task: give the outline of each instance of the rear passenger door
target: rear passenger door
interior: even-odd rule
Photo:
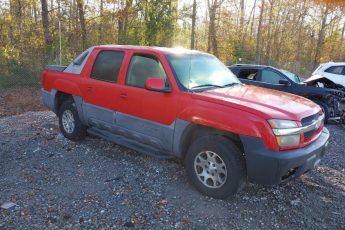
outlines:
[[[109,129],[115,125],[116,112],[119,108],[119,100],[116,93],[118,90],[118,86],[117,81],[120,74],[122,64],[125,54],[123,51],[109,50],[99,50],[95,55],[93,64],[88,74],[90,76],[85,76],[85,83],[83,88],[84,92],[83,91],[84,99],[83,110],[88,123],[101,128]]]

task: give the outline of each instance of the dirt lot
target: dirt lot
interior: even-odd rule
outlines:
[[[313,171],[286,185],[267,187],[250,184],[234,198],[227,200],[215,200],[201,195],[188,184],[181,161],[174,160],[164,161],[145,156],[123,147],[92,137],[78,143],[70,142],[59,133],[56,116],[50,112],[31,112],[20,115],[0,118],[0,205],[6,202],[14,202],[9,209],[0,208],[0,229],[77,229],[81,228],[94,229],[130,229],[274,229],[345,229],[345,154],[344,129],[335,125],[328,126],[332,136],[328,150],[321,164]]]
[[[18,88],[0,89],[0,118],[6,116],[12,115],[19,114],[30,111],[38,111],[47,110],[42,105],[40,101],[40,93],[39,89],[35,88],[31,88],[25,87],[27,88]]]

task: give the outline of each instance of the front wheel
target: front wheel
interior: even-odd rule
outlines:
[[[234,143],[223,137],[214,135],[210,135],[199,138],[193,142],[188,151],[185,160],[185,165],[188,177],[190,181],[196,188],[198,190],[205,195],[219,199],[223,199],[233,195],[239,191],[242,188],[246,181],[246,174],[244,158],[240,151]]]
[[[71,140],[75,141],[83,139],[86,135],[86,131],[87,127],[81,123],[75,103],[72,101],[65,101],[61,106],[61,107],[58,114],[59,120],[59,126],[62,133],[65,137]]]
[[[341,123],[344,128],[345,128],[345,112],[343,112],[341,119]]]

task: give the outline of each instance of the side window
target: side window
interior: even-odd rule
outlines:
[[[234,67],[228,67],[232,73],[236,75],[237,77],[239,70],[239,69]]]
[[[98,55],[93,66],[93,68],[91,72],[91,78],[104,81],[111,82],[116,82],[117,80],[120,69],[124,56],[124,52],[118,51],[101,51]]]
[[[331,73],[333,74],[344,75],[345,71],[345,70],[344,66],[333,66],[325,70],[325,72]]]
[[[128,72],[127,74],[126,83],[128,85],[144,88],[146,80],[151,77],[155,77],[162,78],[167,84],[167,77],[163,67],[159,60],[155,57],[150,55],[138,54],[137,54],[132,57]]]
[[[277,73],[270,70],[264,69],[263,71],[262,69],[262,74],[261,81],[265,83],[274,84],[279,84],[280,79],[281,80],[284,80],[284,78]]]
[[[238,75],[238,78],[243,79],[256,81],[257,79],[257,74],[258,70],[256,69],[244,69],[240,70],[240,71]]]

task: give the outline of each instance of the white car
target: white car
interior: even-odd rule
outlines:
[[[309,85],[313,85],[321,87],[329,88],[338,89],[345,91],[345,62],[327,62],[329,63],[324,63],[319,66],[313,73],[311,77],[304,81]]]

